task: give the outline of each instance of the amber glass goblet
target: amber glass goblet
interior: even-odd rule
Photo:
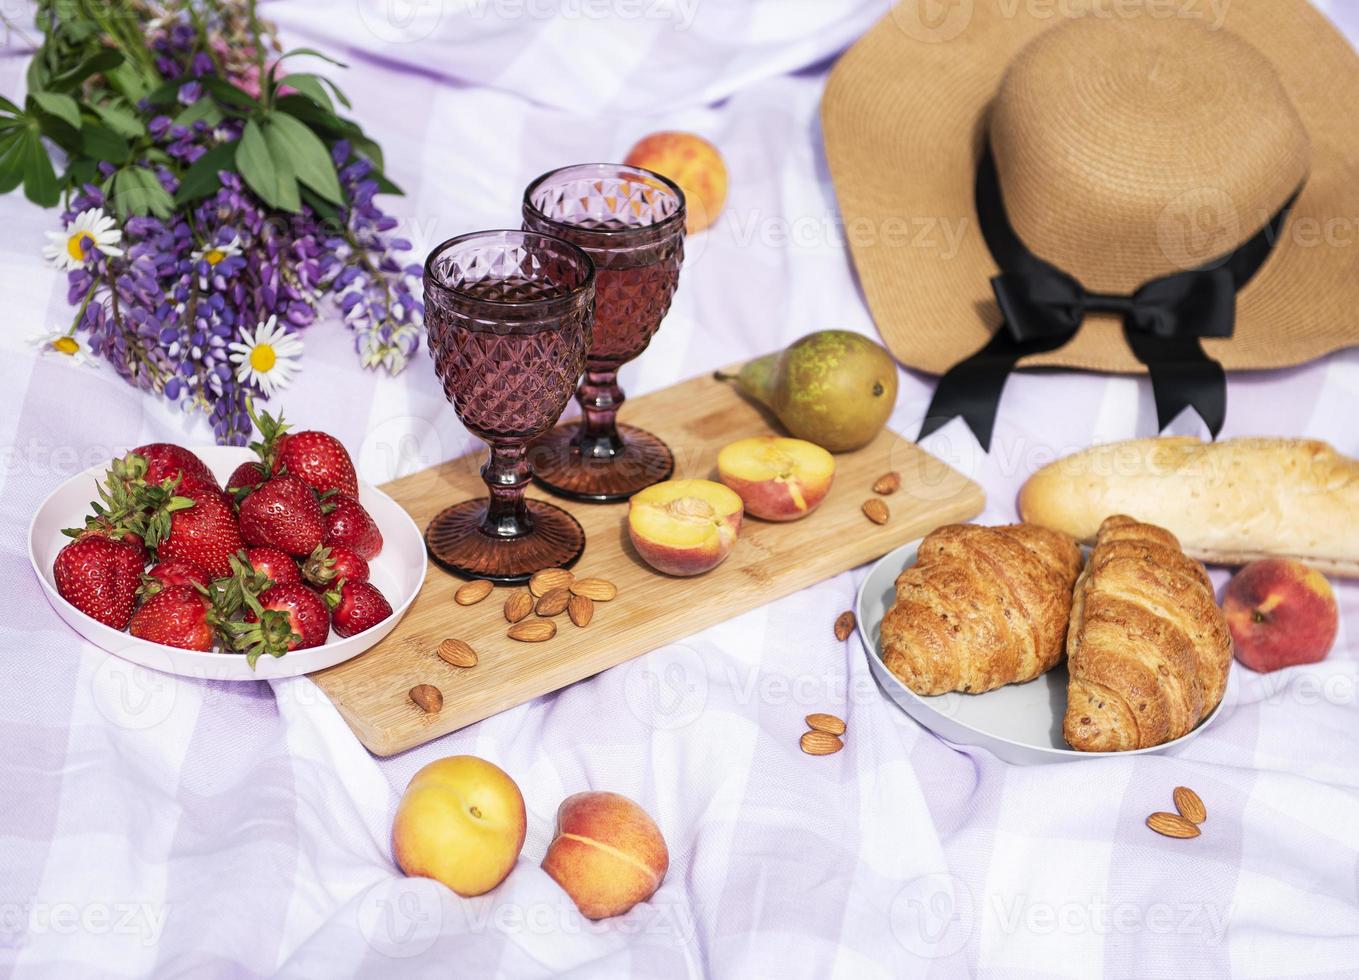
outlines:
[[[490,445],[490,459],[481,471],[490,496],[451,505],[434,518],[426,530],[427,549],[437,563],[458,575],[509,583],[523,581],[542,568],[571,566],[583,552],[586,537],[578,521],[559,507],[524,496],[531,477],[525,449],[530,440],[555,425],[581,375],[591,340],[595,284],[594,266],[586,253],[559,238],[521,231],[492,231],[465,235],[442,243],[429,255],[424,268],[425,319],[438,377],[465,428]]]
[[[580,421],[564,424],[533,442],[529,457],[536,481],[561,496],[592,502],[621,501],[674,473],[673,454],[662,440],[641,428],[616,423],[625,396],[616,379],[621,366],[643,353],[670,308],[683,260],[686,208],[684,194],[674,182],[645,169],[615,164],[584,164],[557,170],[538,178],[526,190],[523,205],[524,228],[561,237],[579,246],[594,260],[597,271],[595,326],[584,377],[576,396],[583,412]]]

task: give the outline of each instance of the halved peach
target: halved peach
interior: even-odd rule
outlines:
[[[745,438],[727,445],[719,453],[717,463],[721,481],[741,497],[746,511],[756,517],[772,521],[792,521],[806,516],[818,507],[829,492],[835,472],[834,456],[820,446],[804,440],[773,436]]]
[[[648,487],[631,498],[628,519],[629,534],[638,554],[656,570],[672,575],[691,576],[705,573],[720,564],[730,552],[738,537],[743,511],[742,498],[724,485],[706,480],[671,480]]]

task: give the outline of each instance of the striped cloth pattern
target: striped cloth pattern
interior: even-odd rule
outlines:
[[[136,393],[108,373],[35,356],[28,338],[69,320],[64,277],[39,258],[54,217],[11,195],[1,200],[0,289],[8,307],[0,361],[0,563],[4,600],[0,628],[0,972],[17,976],[459,976],[1191,977],[1357,976],[1359,956],[1359,586],[1338,585],[1342,632],[1327,662],[1266,677],[1235,669],[1222,718],[1188,747],[1165,755],[1024,770],[941,742],[887,702],[870,678],[862,649],[830,635],[866,570],[857,569],[390,761],[371,758],[309,680],[239,685],[171,679],[131,667],[83,642],[47,606],[27,564],[26,526],[39,501],[61,480],[130,446],[155,439],[207,443],[206,425]],[[622,372],[628,392],[647,392],[832,326],[874,333],[849,262],[819,139],[818,100],[832,58],[887,10],[883,0],[293,0],[266,4],[290,45],[315,45],[352,63],[343,83],[409,196],[388,202],[418,253],[462,230],[516,225],[520,190],[532,176],[566,162],[620,157],[638,136],[664,127],[700,131],[721,146],[732,172],[731,205],[715,230],[693,238],[675,307],[647,354]],[[528,803],[528,839],[515,873],[491,895],[464,901],[434,882],[401,878],[390,857],[389,827],[399,793],[420,765],[460,752],[487,757],[514,775]],[[423,355],[395,380],[360,372],[343,326],[331,320],[307,330],[304,374],[279,402],[296,422],[336,432],[374,484],[475,448],[454,417]],[[955,422],[925,446],[984,484],[990,501],[982,521],[1013,521],[1016,489],[1038,465],[1093,442],[1153,433],[1155,410],[1146,380],[1051,372],[1013,378],[989,456]],[[654,899],[621,919],[589,923],[539,867],[559,800],[591,788],[633,797],[659,821],[671,850],[671,871]],[[1227,434],[1312,435],[1358,455],[1359,352],[1293,370],[1233,377]],[[1148,834],[1141,821],[1183,783],[1199,790],[1212,814],[1204,836],[1188,845]],[[850,722],[846,751],[814,761],[797,750],[805,713],[832,710]],[[910,435],[924,414],[933,381],[906,372],[892,427]],[[0,60],[0,91],[22,93],[26,40],[12,34]],[[918,246],[947,248],[959,217],[912,218]],[[1359,38],[1359,9],[1338,0],[1322,5],[1352,38]]]

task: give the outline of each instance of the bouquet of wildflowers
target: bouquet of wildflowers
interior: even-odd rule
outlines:
[[[207,415],[220,443],[244,444],[251,430],[246,398],[274,395],[298,370],[305,328],[329,305],[350,326],[362,366],[398,373],[418,346],[424,312],[418,298],[420,268],[401,259],[410,243],[390,235],[397,223],[374,203],[378,193],[400,193],[384,176],[380,149],[336,107],[350,104],[326,76],[293,70],[302,58],[330,60],[310,49],[283,52],[249,0],[123,0],[43,0],[36,17],[43,39],[28,69],[28,93],[22,107],[0,96],[0,194],[19,188],[36,204],[61,208],[62,231],[50,233],[46,256],[68,274],[73,321],[38,340],[45,349],[82,360],[100,358],[133,385]]]

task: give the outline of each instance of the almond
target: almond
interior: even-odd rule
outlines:
[[[575,595],[585,597],[597,602],[607,602],[615,598],[617,594],[616,585],[602,578],[588,578],[573,582],[570,586],[570,591]]]
[[[1188,839],[1197,837],[1201,834],[1198,827],[1181,815],[1164,812],[1158,812],[1150,815],[1146,820],[1146,825],[1155,832],[1164,836],[1179,839]]]
[[[557,632],[556,624],[551,621],[543,619],[534,619],[521,622],[513,625],[508,631],[509,638],[522,642],[541,642],[551,639]]]
[[[568,589],[563,587],[553,589],[544,594],[537,602],[535,610],[538,616],[548,618],[556,616],[565,611],[572,596]]]
[[[477,655],[471,646],[462,640],[450,638],[442,641],[437,650],[438,655],[442,660],[451,665],[462,668],[468,668],[475,667],[479,661]]]
[[[881,499],[871,498],[862,504],[862,511],[874,524],[885,525],[890,519],[890,512],[887,506]]]
[[[800,745],[803,752],[809,755],[818,756],[831,755],[843,749],[843,742],[835,735],[825,732],[813,730],[805,733],[801,736]]]
[[[857,623],[855,615],[852,611],[846,611],[839,615],[834,624],[834,634],[837,640],[843,642],[849,638],[855,630]]]
[[[504,605],[504,615],[507,621],[513,624],[519,622],[532,612],[534,604],[533,596],[528,591],[515,591],[507,599]]]
[[[542,569],[531,577],[529,583],[529,589],[534,597],[541,597],[553,589],[570,587],[574,577],[571,572],[560,568]]]
[[[1205,822],[1207,814],[1205,805],[1197,793],[1187,787],[1176,787],[1173,793],[1173,799],[1179,814],[1196,825]]]
[[[427,714],[435,714],[442,710],[443,698],[439,689],[433,685],[421,684],[412,688],[409,693],[409,698]]]
[[[812,731],[824,733],[834,736],[842,736],[846,729],[845,721],[834,715],[826,713],[814,713],[806,716],[805,722]]]
[[[901,482],[901,478],[899,473],[893,471],[883,475],[874,483],[872,488],[875,493],[886,496],[896,492],[900,488]]]
[[[469,606],[480,602],[490,594],[493,588],[493,583],[487,580],[474,580],[464,584],[455,592],[454,599],[457,604],[463,606]]]
[[[590,597],[582,595],[572,595],[569,600],[567,609],[570,619],[577,627],[582,628],[587,627],[593,617],[594,609],[594,602]]]

